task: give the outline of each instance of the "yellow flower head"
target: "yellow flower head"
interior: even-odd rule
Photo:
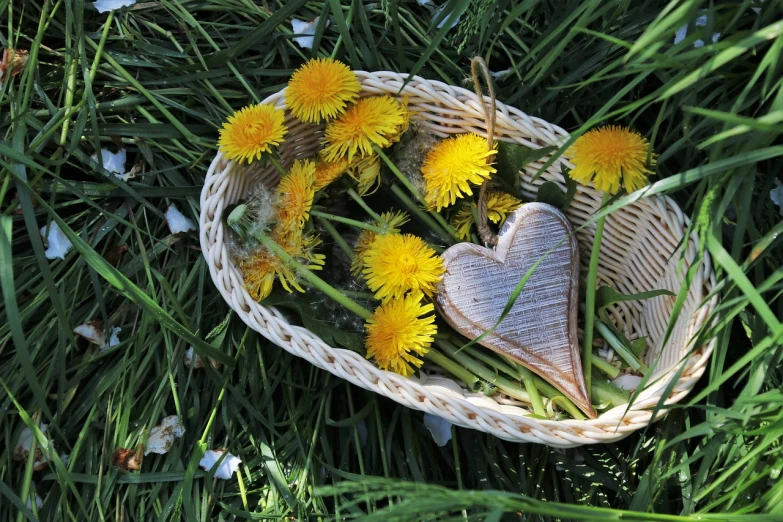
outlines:
[[[351,166],[347,159],[341,158],[334,162],[328,162],[320,160],[316,162],[315,175],[315,191],[320,190],[329,185],[347,171]]]
[[[352,167],[352,175],[358,182],[358,191],[360,195],[372,194],[380,185],[381,165],[379,157],[373,154],[354,163]]]
[[[522,202],[518,199],[506,193],[499,191],[487,191],[487,217],[493,223],[500,225],[504,223],[508,214],[519,207]],[[474,223],[474,215],[471,206],[465,206],[460,209],[452,220],[452,225],[456,232],[459,240],[468,240],[471,228]]]
[[[420,238],[411,234],[387,234],[378,235],[365,252],[363,273],[369,287],[375,294],[375,298],[385,302],[393,298],[402,297],[407,291],[420,292],[432,297],[436,290],[436,286],[440,281],[445,270],[441,258]]]
[[[593,181],[596,190],[613,194],[619,190],[622,184],[628,193],[642,188],[648,184],[648,175],[653,172],[647,168],[647,156],[649,143],[640,133],[618,126],[608,126],[589,131],[577,139],[569,151],[574,168],[569,174],[571,178],[583,184]],[[656,163],[653,156],[651,164]]]
[[[351,273],[356,277],[360,277],[364,264],[364,254],[376,238],[376,232],[364,228],[358,236],[354,249],[354,255],[351,267]],[[410,220],[407,213],[401,211],[393,212],[391,211],[380,214],[380,221],[375,224],[378,226],[384,228],[387,233],[399,233],[401,226]]]
[[[315,58],[302,65],[291,77],[286,92],[286,100],[292,114],[297,118],[303,121],[313,123],[319,123],[323,120],[329,120],[344,112],[347,104],[356,100],[361,89],[360,82],[347,65],[331,58]]]
[[[302,230],[309,217],[309,213],[313,203],[316,165],[310,160],[296,160],[287,174],[282,177],[277,188],[277,198],[276,205],[279,226],[287,233],[296,233]]]
[[[430,150],[425,159],[421,169],[425,182],[425,199],[428,206],[438,211],[447,206],[454,204],[458,198],[472,194],[470,183],[479,184],[490,177],[496,170],[491,166],[489,158],[498,152],[488,148],[486,139],[476,134],[471,133],[451,137],[441,141]]]
[[[422,364],[422,357],[427,353],[437,331],[434,315],[427,315],[434,311],[433,303],[421,304],[421,293],[390,300],[377,308],[366,326],[367,334],[366,343],[368,351],[367,358],[374,358],[380,369],[392,371],[404,376],[411,376]]]
[[[348,161],[353,162],[354,156],[365,157],[373,153],[372,144],[382,147],[387,147],[399,139],[399,135],[407,130],[409,119],[405,105],[390,96],[375,96],[361,99],[352,106],[341,116],[327,125],[325,132],[325,147],[322,154],[327,161],[333,161],[342,157],[347,157]]]
[[[237,162],[259,160],[264,153],[268,153],[282,142],[287,131],[284,121],[284,112],[268,104],[262,104],[245,107],[231,115],[223,125],[219,132],[218,146],[226,158]]]
[[[296,271],[287,266],[275,255],[265,248],[260,249],[240,259],[238,263],[244,277],[244,286],[252,298],[258,301],[262,300],[271,293],[275,279],[279,280],[285,290],[291,292],[295,289],[301,292],[306,291],[298,284]],[[320,270],[325,263],[325,255],[314,253],[314,248],[320,244],[320,239],[316,236],[301,236],[281,235],[279,229],[273,235],[273,239],[290,255],[305,265],[309,270]]]

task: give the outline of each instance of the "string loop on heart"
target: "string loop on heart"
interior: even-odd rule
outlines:
[[[489,151],[494,147],[494,131],[496,120],[496,98],[490,74],[485,61],[480,57],[476,56],[471,59],[471,71],[474,88],[482,107],[487,128],[487,142]],[[478,218],[477,229],[482,242],[489,247],[493,247],[497,245],[498,238],[489,225],[487,203],[487,179],[480,185],[477,209]],[[479,69],[483,75],[489,92],[489,105],[484,98],[479,75]]]

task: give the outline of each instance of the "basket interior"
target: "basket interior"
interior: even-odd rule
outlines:
[[[680,288],[684,274],[695,257],[697,246],[694,238],[689,238],[683,252],[683,222],[688,222],[669,198],[651,197],[635,203],[609,216],[606,221],[598,268],[599,286],[606,283],[625,295],[657,289],[666,289],[676,293]],[[632,340],[646,337],[646,364],[654,368],[654,378],[672,371],[692,349],[687,344],[704,322],[708,309],[700,306],[709,286],[709,266],[702,266],[697,273],[684,306],[666,345],[662,345],[675,301],[675,296],[661,296],[641,301],[624,302],[610,307],[609,312],[616,325]],[[412,82],[403,90],[412,113],[412,121],[422,130],[441,136],[467,132],[486,133],[482,110],[468,92],[460,97],[460,91],[451,102],[447,97],[437,100],[421,95],[421,85]],[[324,125],[303,124],[286,113],[289,132],[279,150],[283,165],[288,167],[297,159],[314,157],[320,146]],[[561,143],[565,136],[547,128],[538,128],[533,133],[515,121],[515,109],[504,107],[498,114],[495,139],[515,142],[535,148]],[[240,200],[258,182],[274,187],[280,179],[275,169],[235,165],[223,196],[226,204]],[[534,177],[548,157],[529,165],[521,173],[523,194],[532,201],[539,185],[554,180],[565,191],[565,184],[560,172],[563,164],[568,165],[567,158],[560,158],[533,182]],[[600,204],[600,196],[593,188],[581,186],[566,214],[575,229],[588,221]],[[578,232],[582,291],[595,230],[594,223]],[[397,95],[400,85],[366,83],[363,95],[383,93]],[[284,97],[280,94],[267,101],[285,109]],[[234,267],[230,268],[241,278],[241,273]]]

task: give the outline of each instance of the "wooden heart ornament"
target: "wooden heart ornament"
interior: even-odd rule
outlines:
[[[555,206],[539,203],[528,203],[511,213],[499,232],[497,248],[493,250],[469,243],[460,243],[449,248],[441,255],[446,269],[435,303],[442,315],[453,328],[470,339],[474,339],[495,325],[519,281],[542,256],[546,256],[528,280],[510,312],[494,331],[479,343],[522,364],[556,387],[593,419],[596,415],[589,400],[584,379],[577,336],[578,264],[577,242],[567,218]]]

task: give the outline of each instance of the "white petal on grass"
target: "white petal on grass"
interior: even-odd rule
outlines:
[[[182,233],[197,230],[196,226],[192,220],[184,216],[172,202],[166,210],[165,215],[168,225],[172,234]]]
[[[432,5],[432,0],[417,0],[417,2],[419,6],[423,6]]]
[[[127,157],[127,153],[125,149],[120,149],[116,154],[104,148],[101,151],[101,161],[105,169],[110,172],[116,174],[125,174],[125,165]],[[97,155],[93,154],[90,158],[97,162]]]
[[[196,354],[192,346],[186,350],[184,358],[184,365],[189,368],[192,366],[194,370],[195,369],[200,369],[205,367],[205,363],[203,358]],[[213,368],[220,368],[220,362],[212,358],[208,358]]]
[[[432,14],[432,19],[433,21],[437,19],[447,4],[443,4],[443,5],[434,10]],[[452,13],[446,13],[441,21],[438,23],[437,28],[439,29],[443,27],[448,20]],[[454,28],[459,23],[462,15],[458,15],[449,28],[450,29]]]
[[[93,5],[100,13],[102,13],[118,9],[124,7],[130,6],[136,3],[136,0],[96,0]]]
[[[47,247],[45,251],[46,258],[51,260],[57,258],[64,259],[67,252],[72,247],[72,243],[62,231],[57,223],[52,220],[49,225],[41,228],[39,233],[46,239]]]
[[[441,447],[446,445],[451,440],[452,436],[451,429],[452,425],[449,421],[438,416],[432,415],[428,413],[424,413],[424,425],[430,432],[433,439],[437,445]]]
[[[513,68],[508,68],[510,69],[507,69],[495,72],[490,71],[490,74],[494,80],[498,81],[503,79],[507,77],[509,74],[513,72]]]
[[[38,510],[42,509],[43,505],[43,501],[37,493],[37,489],[35,483],[31,482],[30,488],[32,493],[33,492],[35,496],[35,503]],[[26,505],[28,509],[32,509],[31,501],[28,497]]]
[[[121,342],[119,338],[119,334],[123,329],[119,327],[113,327],[108,342],[106,340],[102,321],[98,320],[94,320],[85,323],[74,328],[73,332],[81,336],[86,339],[91,343],[100,346],[102,351],[106,349],[117,345]]]
[[[214,477],[225,480],[230,479],[238,468],[242,460],[228,452],[225,457],[217,468],[214,473]],[[225,452],[225,450],[207,450],[198,464],[206,471],[210,471],[215,465],[215,464]]]
[[[681,42],[686,38],[688,31],[688,25],[686,24],[679,28],[675,33],[674,44],[677,44]],[[695,22],[695,27],[706,27],[708,22],[708,16],[705,14],[697,18]],[[697,48],[703,47],[704,43],[703,39],[699,39],[694,42],[694,47]],[[713,33],[711,40],[714,43],[719,40],[721,33]]]
[[[783,184],[777,179],[775,179],[775,183],[776,187],[770,191],[770,197],[774,204],[778,206],[780,210],[780,213],[783,217]]]
[[[177,415],[173,415],[164,418],[158,426],[152,428],[145,449],[144,455],[151,453],[164,454],[168,452],[172,446],[175,439],[181,437],[185,431],[184,427],[179,422]]]
[[[316,18],[307,22],[295,19],[292,20],[292,30],[295,35],[303,35],[294,38],[294,40],[301,48],[312,49],[314,42],[314,34],[320,17],[316,17]],[[326,25],[328,28],[328,20]]]
[[[617,377],[611,381],[614,385],[621,389],[634,392],[638,387],[642,380],[642,377],[640,376],[630,374],[626,374]]]
[[[13,452],[13,459],[17,461],[27,461],[34,437],[31,429],[26,427],[21,432]],[[40,470],[44,468],[49,460],[46,454],[42,450],[39,444],[36,444],[36,448],[34,462],[34,470]],[[48,425],[43,423],[38,426],[41,433],[46,437]],[[47,442],[51,447],[51,440]]]

